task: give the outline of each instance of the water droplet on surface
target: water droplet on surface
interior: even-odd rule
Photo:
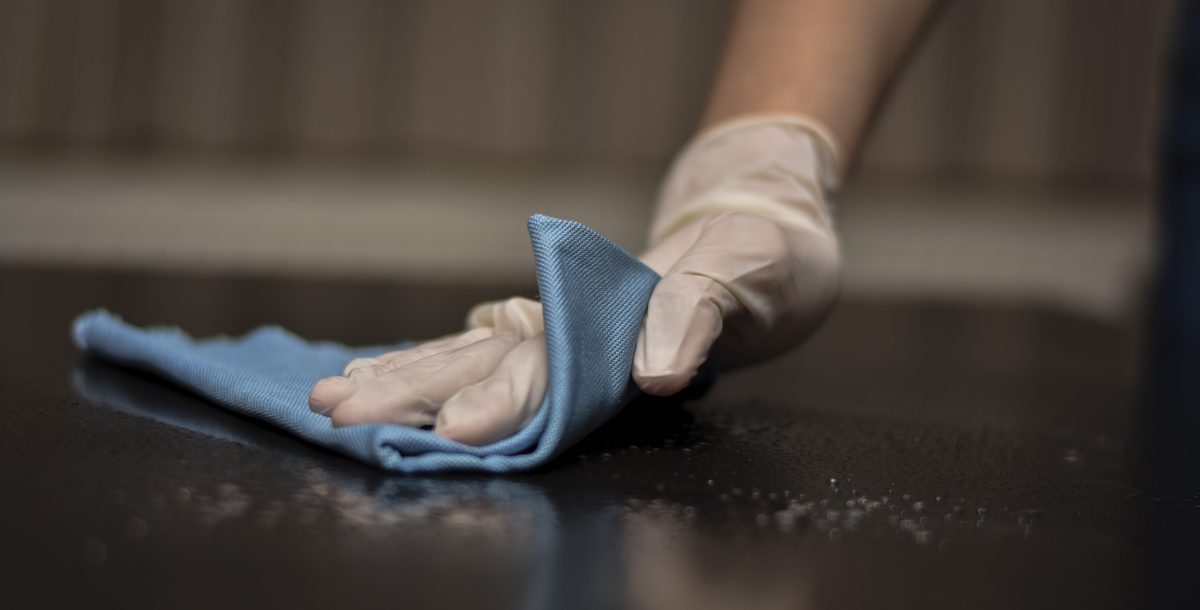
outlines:
[[[780,530],[784,532],[789,532],[794,531],[796,519],[796,514],[788,510],[782,510],[775,513],[775,520]]]
[[[832,487],[837,485],[838,483],[838,479],[832,477],[828,479],[828,485]]]
[[[843,536],[842,530],[836,527],[829,529],[828,536],[831,541],[836,542],[841,540]]]
[[[913,503],[912,507],[915,512],[919,513],[923,511],[925,507],[925,503],[921,501],[917,501]]]

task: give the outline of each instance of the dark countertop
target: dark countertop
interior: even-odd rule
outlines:
[[[846,302],[808,346],[770,365],[725,377],[707,397],[691,402],[643,399],[546,469],[518,476],[394,477],[302,443],[149,377],[81,357],[68,342],[72,316],[102,305],[139,324],[172,322],[195,334],[240,333],[262,323],[279,323],[307,337],[367,344],[453,332],[468,304],[531,287],[463,287],[0,268],[0,393],[6,418],[0,428],[0,607],[212,608],[216,607],[741,608],[1086,608],[1189,607],[1200,546],[1200,479],[1190,445],[1196,416],[1137,383],[1144,343],[1136,333],[1053,312],[937,303]]]

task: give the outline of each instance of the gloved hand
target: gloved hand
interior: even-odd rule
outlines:
[[[468,314],[467,331],[373,358],[351,360],[340,377],[330,377],[316,383],[309,396],[310,409],[330,416],[334,427],[372,422],[388,422],[420,427],[433,426],[436,433],[467,444],[483,445],[502,439],[518,431],[535,415],[546,392],[548,373],[541,303],[523,297],[478,305]]]
[[[841,266],[838,245],[827,200],[837,183],[836,147],[824,128],[809,119],[791,116],[757,116],[730,121],[701,133],[676,160],[663,186],[650,236],[651,247],[641,259],[663,276],[651,298],[633,364],[633,378],[645,393],[668,396],[686,387],[717,344],[721,369],[762,361],[796,346],[820,324],[836,296]]]
[[[826,200],[837,180],[835,146],[820,126],[799,116],[762,116],[736,120],[705,131],[686,148],[673,165],[661,193],[644,262],[664,277],[652,294],[635,353],[631,375],[644,392],[666,396],[685,388],[718,343],[722,369],[755,362],[777,355],[802,341],[821,322],[836,294],[841,260]],[[320,381],[309,395],[312,410],[330,415],[335,426],[378,421],[432,427],[436,433],[468,444],[481,445],[510,436],[531,419],[544,398],[548,373],[540,303],[519,298],[477,306],[468,316],[468,331],[379,357],[351,362],[342,376]]]

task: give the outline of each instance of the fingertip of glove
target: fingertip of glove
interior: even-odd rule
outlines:
[[[308,401],[310,410],[317,413],[324,415],[348,398],[354,393],[356,386],[349,378],[338,376],[324,378],[317,382],[309,392]]]
[[[489,435],[490,430],[482,429],[478,421],[472,421],[471,417],[463,418],[461,413],[452,413],[458,409],[451,408],[449,409],[443,408],[439,413],[433,430],[435,434],[470,446],[483,446],[492,440]]]
[[[650,371],[639,371],[635,369],[632,376],[636,385],[645,393],[650,395],[664,397],[673,395],[686,388],[695,375],[695,371],[682,372]]]

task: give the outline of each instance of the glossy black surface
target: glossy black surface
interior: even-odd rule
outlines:
[[[5,417],[0,429],[0,557],[3,561],[0,607],[212,608],[216,607],[713,608],[1073,608],[1191,607],[1200,541],[1200,494],[1187,406],[1188,366],[1165,367],[1176,390],[1148,393],[1136,383],[1143,341],[1134,333],[1048,312],[929,303],[846,303],[806,348],[763,368],[727,376],[701,401],[643,400],[544,470],[519,476],[393,477],[307,445],[254,421],[233,415],[150,377],[79,357],[66,336],[70,318],[89,307],[107,306],[135,323],[173,322],[196,334],[235,333],[272,321],[310,337],[369,343],[452,332],[469,303],[531,288],[478,289],[252,278],[248,279],[12,269],[0,270],[0,393]]]

